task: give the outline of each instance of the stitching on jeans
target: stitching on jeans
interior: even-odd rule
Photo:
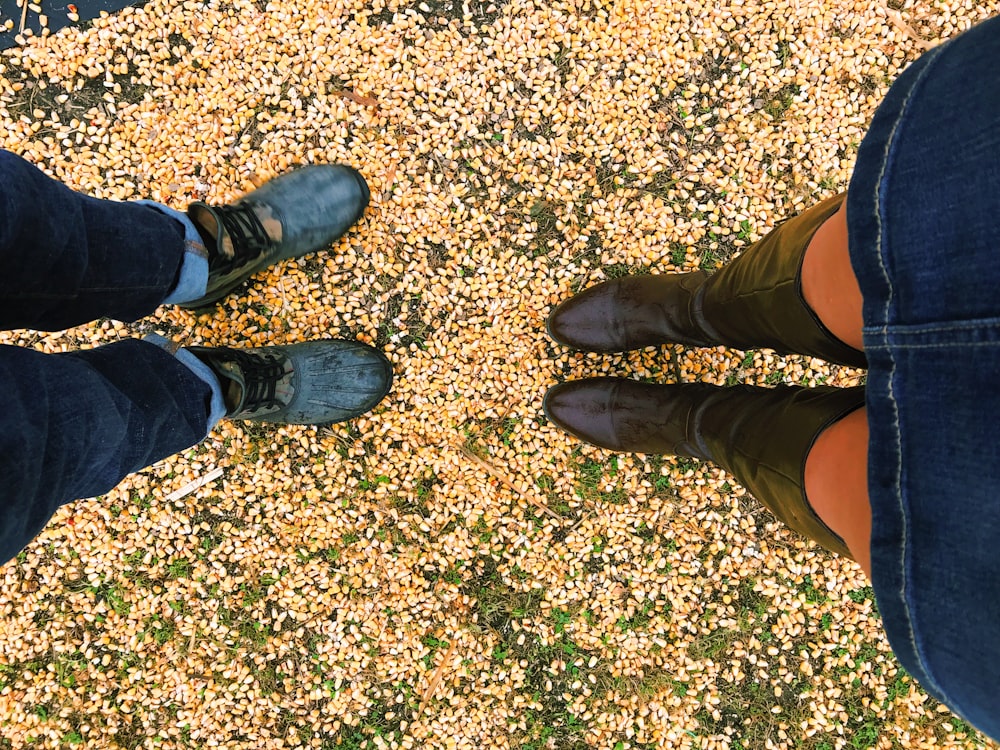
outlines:
[[[946,694],[933,678],[917,644],[913,619],[906,594],[907,590],[907,560],[910,554],[907,536],[908,519],[902,504],[902,478],[901,435],[898,403],[895,397],[893,386],[897,361],[891,356],[886,392],[893,414],[892,427],[894,431],[896,455],[896,475],[894,483],[899,511],[903,520],[902,529],[902,544],[900,550],[900,589],[898,593],[903,604],[911,650],[915,659],[919,664],[928,680],[940,695]],[[876,255],[888,292],[883,308],[882,325],[883,339],[888,333],[889,311],[893,297],[893,290],[883,255],[884,229],[882,212],[883,202],[882,198],[883,184],[896,135],[913,97],[940,54],[943,45],[926,53],[928,58],[924,68],[911,86],[899,109],[886,143],[882,157],[881,168],[875,184]]]
[[[865,349],[892,351],[893,349],[900,350],[927,349],[952,348],[967,348],[985,346],[1000,346],[1000,341],[987,341],[983,342],[944,342],[936,344],[903,344],[891,343],[872,345],[866,345]]]
[[[54,301],[63,300],[74,300],[79,298],[83,294],[87,294],[97,292],[101,293],[143,291],[156,291],[162,288],[161,286],[118,286],[114,287],[88,287],[80,289],[73,293],[61,294],[31,293],[23,293],[9,292],[4,295],[7,299],[28,300],[50,300]]]
[[[878,331],[872,328],[872,332],[877,334],[881,331],[902,335],[942,332],[969,330],[981,330],[985,328],[994,328],[1000,331],[1000,318],[991,317],[980,319],[961,321],[945,322],[938,324],[931,324],[919,327],[899,326],[880,326]]]

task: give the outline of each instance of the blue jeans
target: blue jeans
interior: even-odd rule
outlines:
[[[988,735],[1000,740],[1000,460],[1000,133],[1000,19],[992,19],[924,55],[900,76],[880,107],[861,146],[847,198],[850,254],[863,296],[864,344],[869,366],[866,396],[870,434],[868,479],[873,519],[871,547],[873,586],[890,642],[901,663],[928,691]]]
[[[40,531],[61,504],[107,492],[130,473],[187,448],[203,439],[223,412],[220,384],[210,370],[186,350],[172,355],[165,346],[143,340],[128,340],[89,350],[63,354],[47,354],[12,346],[0,346],[0,392],[5,396],[0,421],[0,563],[11,559]],[[0,151],[0,329],[58,330],[106,316],[129,322],[152,312],[162,303],[197,299],[207,284],[207,256],[194,227],[183,215],[151,204],[101,201],[75,193],[10,152]]]

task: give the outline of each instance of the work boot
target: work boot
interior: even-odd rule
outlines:
[[[805,252],[816,230],[840,208],[845,196],[841,194],[820,203],[775,228],[772,232],[711,276],[703,272],[622,277],[593,286],[558,305],[547,321],[548,332],[555,341],[576,349],[598,352],[618,352],[666,344],[697,346],[725,346],[743,350],[766,347],[783,354],[803,354],[859,368],[868,366],[864,353],[838,340],[822,323],[805,302],[801,286],[801,267]]]
[[[615,451],[684,456],[711,461],[733,475],[745,488],[789,527],[837,554],[852,557],[845,543],[814,513],[805,496],[804,474],[807,457],[817,437],[831,425],[864,405],[864,388],[792,387],[767,388],[748,386],[721,387],[703,383],[659,385],[618,378],[592,378],[560,384],[547,391],[543,407],[547,418],[562,429],[589,443]]]
[[[339,340],[319,340],[283,346],[272,346],[255,349],[188,347],[189,351],[208,366],[220,380],[228,419],[289,424],[321,424],[346,421],[361,415],[375,407],[390,390],[392,379],[391,364],[381,352],[363,343]]]
[[[346,165],[311,165],[297,168],[274,179],[229,205],[212,207],[202,202],[193,202],[186,211],[205,243],[208,253],[209,275],[207,289],[202,297],[181,304],[188,308],[203,308],[213,304],[227,295],[251,275],[282,260],[301,256],[328,246],[346,232],[360,217],[368,203],[370,195],[366,182],[356,170]]]

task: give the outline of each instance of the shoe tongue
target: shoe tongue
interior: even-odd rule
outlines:
[[[199,231],[207,242],[211,241],[219,253],[228,259],[233,259],[235,252],[234,244],[222,221],[220,221],[211,207],[201,203],[191,204],[189,214]],[[233,206],[252,211],[260,223],[270,240],[274,243],[280,243],[283,236],[281,221],[275,216],[272,210],[268,205],[260,203],[242,204],[238,203]]]
[[[209,206],[202,204],[191,204],[188,213],[205,241],[214,243],[214,248],[227,259],[234,258],[234,247],[232,241],[221,222]]]
[[[240,412],[243,408],[246,396],[246,384],[242,369],[234,362],[223,361],[218,363],[218,368],[228,380],[223,389],[223,399],[226,406],[227,414],[231,415]]]

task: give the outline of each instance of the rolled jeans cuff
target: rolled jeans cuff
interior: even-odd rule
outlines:
[[[186,214],[150,200],[139,200],[134,202],[153,208],[178,221],[184,227],[184,252],[180,270],[175,285],[162,304],[179,304],[198,299],[206,294],[209,273],[207,249],[196,227]]]
[[[195,355],[186,349],[158,334],[147,334],[143,339],[161,348],[171,354],[208,385],[211,391],[211,395],[205,437],[209,434],[226,414],[226,409],[220,381],[213,371]]]

